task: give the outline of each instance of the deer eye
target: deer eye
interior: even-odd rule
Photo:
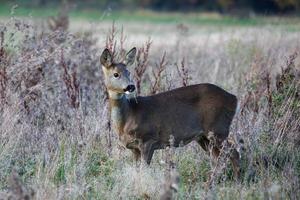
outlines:
[[[120,76],[118,73],[114,73],[113,75],[116,79],[117,78]]]

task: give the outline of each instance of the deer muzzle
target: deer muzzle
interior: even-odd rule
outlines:
[[[124,90],[125,94],[127,92],[131,93],[135,91],[135,85],[128,85]]]

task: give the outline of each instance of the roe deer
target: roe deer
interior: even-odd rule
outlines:
[[[110,51],[105,49],[100,58],[104,75],[104,80],[109,96],[110,107],[112,123],[114,130],[119,134],[119,139],[123,145],[134,153],[136,160],[139,160],[141,156],[146,163],[150,164],[155,149],[162,149],[169,145],[169,138],[173,134],[175,148],[181,144],[188,144],[195,139],[206,152],[212,144],[212,153],[214,157],[218,157],[223,141],[227,139],[231,122],[234,116],[237,105],[237,98],[233,95],[215,85],[206,83],[179,88],[173,90],[150,96],[143,96],[134,97],[135,91],[135,86],[133,82],[130,78],[130,74],[126,67],[134,63],[136,52],[136,48],[132,48],[126,55],[125,61],[121,63],[113,63]],[[234,172],[237,178],[239,175],[239,154],[234,148],[231,156]],[[214,142],[210,142],[209,136],[212,131],[214,135]]]

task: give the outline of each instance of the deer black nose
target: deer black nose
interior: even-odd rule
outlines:
[[[124,90],[124,92],[128,92],[126,91],[130,92],[133,92],[135,90],[135,86],[133,85],[128,85]]]

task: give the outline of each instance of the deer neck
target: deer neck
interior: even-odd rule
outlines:
[[[128,110],[129,106],[128,101],[125,96],[124,94],[120,94],[113,92],[109,91],[110,112],[111,114],[112,125],[114,129],[118,134],[122,134],[125,121],[126,114]]]

